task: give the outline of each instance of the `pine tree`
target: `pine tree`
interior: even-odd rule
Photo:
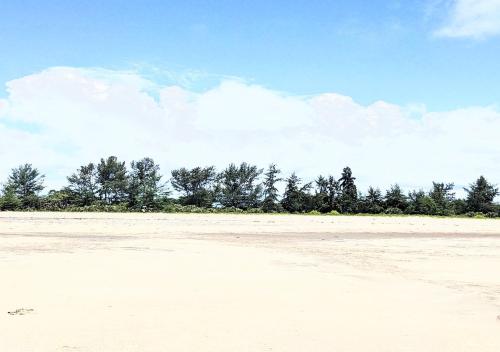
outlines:
[[[455,195],[453,191],[454,185],[453,183],[439,183],[433,182],[433,187],[429,194],[430,197],[434,202],[436,206],[436,214],[441,215],[451,215],[453,212],[453,203]]]
[[[499,190],[494,186],[487,181],[483,176],[480,176],[475,183],[471,184],[469,188],[463,188],[467,193],[466,204],[467,202],[467,210],[475,212],[482,212],[484,213],[493,212],[495,209],[493,202],[495,197],[499,194]]]
[[[301,181],[294,172],[290,177],[286,179],[286,185],[284,194],[281,203],[284,209],[291,213],[302,212],[312,210],[312,200],[309,191],[311,187],[310,183],[301,186]]]
[[[157,208],[159,200],[164,196],[164,185],[160,184],[162,176],[159,173],[159,166],[155,163],[153,159],[147,157],[137,161],[132,161],[128,184],[129,186],[129,207],[140,209],[148,208],[151,209]]]
[[[39,192],[44,189],[44,175],[41,175],[39,171],[30,164],[25,164],[11,170],[11,174],[9,175],[7,183],[5,187],[5,192],[13,192],[20,202],[23,208],[39,208]]]
[[[268,169],[264,174],[265,177],[263,183],[263,198],[262,207],[263,211],[268,212],[276,212],[281,210],[281,207],[278,201],[278,189],[276,188],[276,184],[283,179],[278,177],[281,171],[277,168],[275,164],[271,164]]]
[[[98,191],[97,168],[93,163],[88,163],[90,164],[81,166],[77,171],[67,178],[69,184],[67,188],[73,199],[73,202],[80,206],[88,206],[94,203],[97,199]]]
[[[214,184],[217,174],[214,166],[204,168],[198,167],[189,170],[185,168],[176,169],[171,172],[172,177],[171,182],[174,190],[181,193],[180,202],[185,205],[194,205],[200,207],[211,207],[214,200]]]
[[[102,201],[107,204],[117,204],[126,200],[127,198],[127,190],[128,186],[127,181],[127,170],[124,162],[119,162],[115,156],[111,156],[106,159],[101,159],[101,160],[97,167],[97,177],[99,188],[99,196]]]
[[[259,177],[263,170],[256,167],[258,166],[250,165],[244,162],[238,167],[231,163],[225,170],[220,173],[218,177],[217,194],[217,198],[224,207],[233,207],[243,209],[255,208],[259,206],[262,193],[262,186],[257,183]]]

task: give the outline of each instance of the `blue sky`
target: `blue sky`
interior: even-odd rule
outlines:
[[[286,174],[295,171],[307,181],[320,174],[337,174],[346,164],[352,167],[362,189],[373,184],[384,188],[398,181],[405,189],[429,187],[432,181],[455,182],[459,189],[481,174],[500,184],[500,0],[340,1],[0,1],[0,183],[12,167],[29,161],[48,175],[49,186],[59,187],[77,166],[111,154],[128,161],[145,156],[154,156],[166,174],[174,167],[213,164],[220,168],[231,162],[248,161],[263,166],[276,161]]]
[[[500,38],[495,36],[477,39],[436,37],[434,33],[447,22],[453,5],[448,1],[350,1],[61,1],[4,1],[1,6],[0,37],[1,58],[0,83],[54,66],[99,67],[118,69],[154,68],[171,72],[195,71],[208,75],[227,75],[240,77],[276,90],[302,95],[333,91],[348,95],[365,105],[380,99],[398,104],[422,103],[434,111],[474,105],[497,104],[500,99],[498,84],[500,80]],[[192,84],[199,89],[207,88],[204,80]]]

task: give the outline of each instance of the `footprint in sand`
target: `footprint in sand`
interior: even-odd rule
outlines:
[[[19,309],[15,309],[17,310],[6,312],[10,315],[24,315],[30,313],[34,311],[34,309],[31,309],[21,308]]]

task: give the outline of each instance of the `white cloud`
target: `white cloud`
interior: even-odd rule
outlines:
[[[81,164],[112,154],[128,161],[150,155],[160,164],[165,175],[174,167],[215,164],[219,169],[231,162],[249,161],[263,167],[274,161],[287,173],[297,171],[302,178],[309,180],[321,173],[337,175],[346,164],[352,167],[362,189],[371,184],[385,187],[397,181],[407,188],[428,187],[432,181],[454,181],[459,185],[467,184],[482,174],[499,184],[500,160],[500,112],[494,107],[476,107],[444,112],[429,112],[422,106],[403,107],[380,101],[367,106],[360,105],[350,97],[329,93],[306,98],[292,96],[240,81],[225,81],[200,94],[175,86],[162,87],[135,74],[112,71],[59,67],[7,82],[7,97],[0,102],[0,180],[4,180],[12,167],[29,161],[46,173],[49,186],[57,187],[64,184],[64,178]]]
[[[455,0],[452,4],[449,17],[443,27],[434,32],[437,36],[458,38],[462,37],[479,39],[500,34],[500,0]]]

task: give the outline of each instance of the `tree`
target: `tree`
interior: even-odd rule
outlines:
[[[311,197],[309,191],[311,187],[310,183],[301,186],[301,181],[294,172],[290,177],[286,179],[286,185],[283,197],[281,203],[284,209],[288,211],[293,213],[306,211],[311,210]]]
[[[256,183],[263,170],[257,168],[257,166],[250,165],[244,162],[238,167],[231,163],[224,171],[220,173],[218,177],[217,194],[217,198],[224,207],[234,207],[242,209],[246,209],[258,207],[260,198],[262,194],[262,186]]]
[[[433,187],[429,194],[430,197],[434,202],[436,206],[436,214],[441,215],[451,215],[453,212],[453,203],[455,195],[453,191],[454,187],[454,183],[439,183],[433,182]]]
[[[154,160],[146,157],[138,161],[132,161],[128,184],[129,186],[129,207],[138,209],[149,208],[156,208],[160,199],[164,194],[164,185],[160,184],[162,176],[159,173],[159,165],[155,164]]]
[[[115,156],[111,156],[106,159],[101,159],[101,160],[97,167],[97,177],[99,188],[98,192],[101,200],[107,204],[116,204],[125,201],[127,197],[127,172],[125,162],[119,162]]]
[[[488,213],[494,211],[495,208],[493,202],[495,197],[499,194],[499,190],[495,186],[491,184],[481,175],[476,181],[476,182],[470,185],[469,188],[463,188],[467,193],[466,203],[468,211]]]
[[[97,167],[92,163],[88,163],[90,164],[81,166],[77,171],[67,178],[69,184],[67,188],[73,199],[73,202],[80,206],[88,206],[94,203],[98,195],[98,184]]]
[[[321,175],[315,180],[315,186],[314,205],[314,209],[319,211],[325,213],[331,210],[329,206],[328,180]]]
[[[374,188],[370,186],[366,196],[362,198],[361,203],[362,212],[373,214],[377,214],[383,212],[383,198],[380,189]]]
[[[453,213],[458,215],[463,214],[465,214],[467,211],[467,202],[463,199],[455,199],[452,203],[452,205]]]
[[[280,211],[281,207],[278,201],[278,190],[275,185],[281,180],[278,176],[281,171],[277,168],[275,164],[271,164],[268,169],[264,174],[265,177],[263,183],[263,196],[262,209],[266,212],[275,212]]]
[[[385,202],[386,208],[394,208],[398,209],[402,211],[405,211],[407,207],[407,198],[403,193],[399,185],[395,184],[388,190],[387,191],[385,197]]]
[[[314,181],[315,185],[315,193],[313,197],[313,208],[323,213],[329,212],[333,210],[339,210],[339,199],[341,195],[341,191],[339,182],[335,180],[333,176],[324,177],[321,175]]]
[[[339,181],[336,181],[333,176],[329,176],[328,179],[327,189],[328,197],[328,211],[336,210],[340,210],[339,199],[341,195],[341,187]]]
[[[406,211],[411,214],[419,214],[434,215],[438,213],[438,207],[436,203],[432,197],[428,195],[426,195],[424,191],[421,190],[417,191],[413,191],[409,193]]]
[[[30,164],[19,165],[19,168],[14,168],[9,176],[4,192],[12,192],[20,201],[23,208],[37,208],[39,205],[39,192],[44,189],[43,180],[44,182],[44,175],[41,175],[39,171]]]
[[[11,211],[19,209],[22,206],[21,202],[15,193],[13,189],[9,188],[5,188],[2,197],[0,197],[0,210],[9,210]]]
[[[66,209],[74,200],[73,196],[67,188],[60,190],[50,190],[46,196],[41,198],[41,208],[44,210],[53,211],[57,211]]]
[[[356,178],[352,176],[352,172],[349,167],[345,167],[339,180],[341,189],[340,206],[342,212],[353,213],[357,211],[357,202],[358,198],[357,189],[354,181]]]
[[[183,205],[194,205],[200,207],[211,207],[214,200],[214,193],[213,186],[217,176],[214,165],[206,168],[197,167],[190,170],[183,168],[171,171],[172,176],[171,183],[174,189],[182,194],[180,200]]]

